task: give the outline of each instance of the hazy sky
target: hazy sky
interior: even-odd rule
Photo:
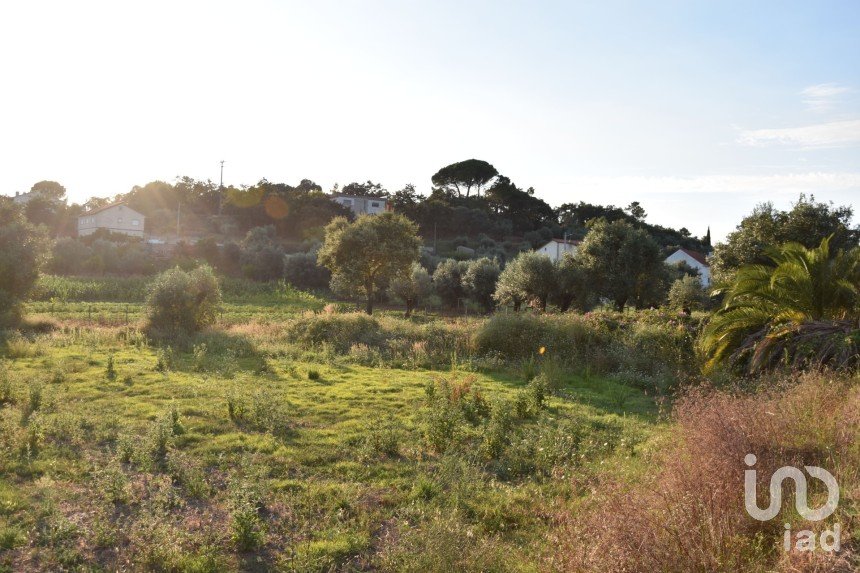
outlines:
[[[0,13],[0,193],[14,194],[45,178],[62,182],[74,201],[128,191],[134,185],[184,175],[218,181],[219,160],[225,159],[225,184],[251,184],[262,178],[292,184],[309,177],[328,189],[336,182],[379,180],[392,192],[411,182],[427,193],[431,175],[442,165],[474,156],[489,161],[523,188],[531,186],[552,205],[575,201],[622,205],[638,199],[653,222],[723,236],[758,202],[769,200],[784,208],[802,192],[860,209],[860,2],[691,2],[360,1],[174,2],[3,2]]]

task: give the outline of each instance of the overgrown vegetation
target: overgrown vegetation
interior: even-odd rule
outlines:
[[[194,333],[215,322],[221,302],[221,290],[217,279],[209,267],[203,266],[189,272],[177,268],[166,271],[156,277],[150,287],[150,292],[146,301],[148,326],[152,331]]]
[[[463,261],[420,255],[414,226],[394,214],[333,223],[319,258],[333,269],[332,287],[363,296],[368,312],[387,294],[406,305],[407,315],[383,308],[372,315],[297,289],[290,283],[321,281],[313,254],[285,254],[276,227],[251,230],[234,254],[245,276],[271,280],[221,279],[191,258],[150,282],[143,278],[41,277],[21,328],[2,332],[0,373],[0,572],[24,570],[287,571],[782,571],[855,571],[860,564],[858,549],[860,396],[857,385],[858,251],[791,245],[769,251],[768,263],[734,270],[721,298],[707,297],[697,276],[663,266],[658,246],[643,233],[644,209],[633,203],[624,218],[593,222],[580,254],[557,262],[529,252],[508,260],[486,256]],[[827,525],[798,521],[785,495],[782,519],[758,523],[743,512],[744,456],[756,453],[761,492],[775,467],[816,465],[833,472],[843,489],[837,519],[844,531],[839,555],[782,550],[783,522],[817,531]],[[481,188],[500,213],[515,203],[531,207],[513,215],[521,228],[533,228],[547,214],[506,178],[488,181],[455,178],[472,167],[461,165],[439,180],[440,191],[456,204],[458,189]],[[227,266],[217,245],[209,241],[199,251]],[[642,309],[660,303],[671,280],[680,274],[664,309]],[[378,193],[370,181],[351,188],[354,193]],[[698,310],[712,303],[722,305],[712,316]],[[285,207],[267,199],[271,213]],[[245,189],[241,200],[260,200]],[[812,487],[813,503],[824,493]],[[442,315],[422,310],[442,306]]]

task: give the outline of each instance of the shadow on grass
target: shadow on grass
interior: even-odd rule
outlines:
[[[170,354],[170,369],[179,372],[191,373],[220,372],[228,371],[252,373],[258,376],[274,376],[265,356],[248,337],[229,333],[215,329],[208,329],[197,333],[190,334],[179,331],[168,332],[151,330],[147,332],[150,343],[161,351]]]

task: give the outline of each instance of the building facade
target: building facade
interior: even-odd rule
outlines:
[[[536,250],[536,252],[547,256],[554,262],[560,260],[565,253],[575,254],[575,253],[581,241],[558,239],[552,239],[546,244]]]
[[[78,217],[78,236],[90,235],[100,229],[104,229],[110,232],[139,237],[144,237],[145,216],[130,208],[125,203],[118,203],[90,211]]]
[[[681,262],[685,262],[689,266],[698,270],[702,285],[706,287],[710,286],[711,282],[711,276],[710,267],[705,254],[687,249],[680,248],[664,260],[666,264],[675,265]]]
[[[388,210],[388,204],[387,199],[374,197],[364,197],[340,195],[333,197],[334,201],[352,210],[356,215],[369,214],[378,214]]]

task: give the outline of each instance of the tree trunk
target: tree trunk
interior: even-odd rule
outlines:
[[[408,299],[405,300],[406,306],[405,318],[409,318],[411,315],[416,305],[415,300],[406,298]]]
[[[514,301],[514,312],[519,312],[522,303],[518,300]]]
[[[373,294],[374,296],[373,287],[373,281],[371,280],[366,283],[367,302],[366,307],[366,314],[372,315],[373,309]]]
[[[617,311],[619,312],[623,312],[626,302],[626,298],[622,299],[617,299],[615,302],[615,306]]]
[[[540,299],[540,306],[541,312],[546,312],[547,304],[547,297],[544,297]]]

